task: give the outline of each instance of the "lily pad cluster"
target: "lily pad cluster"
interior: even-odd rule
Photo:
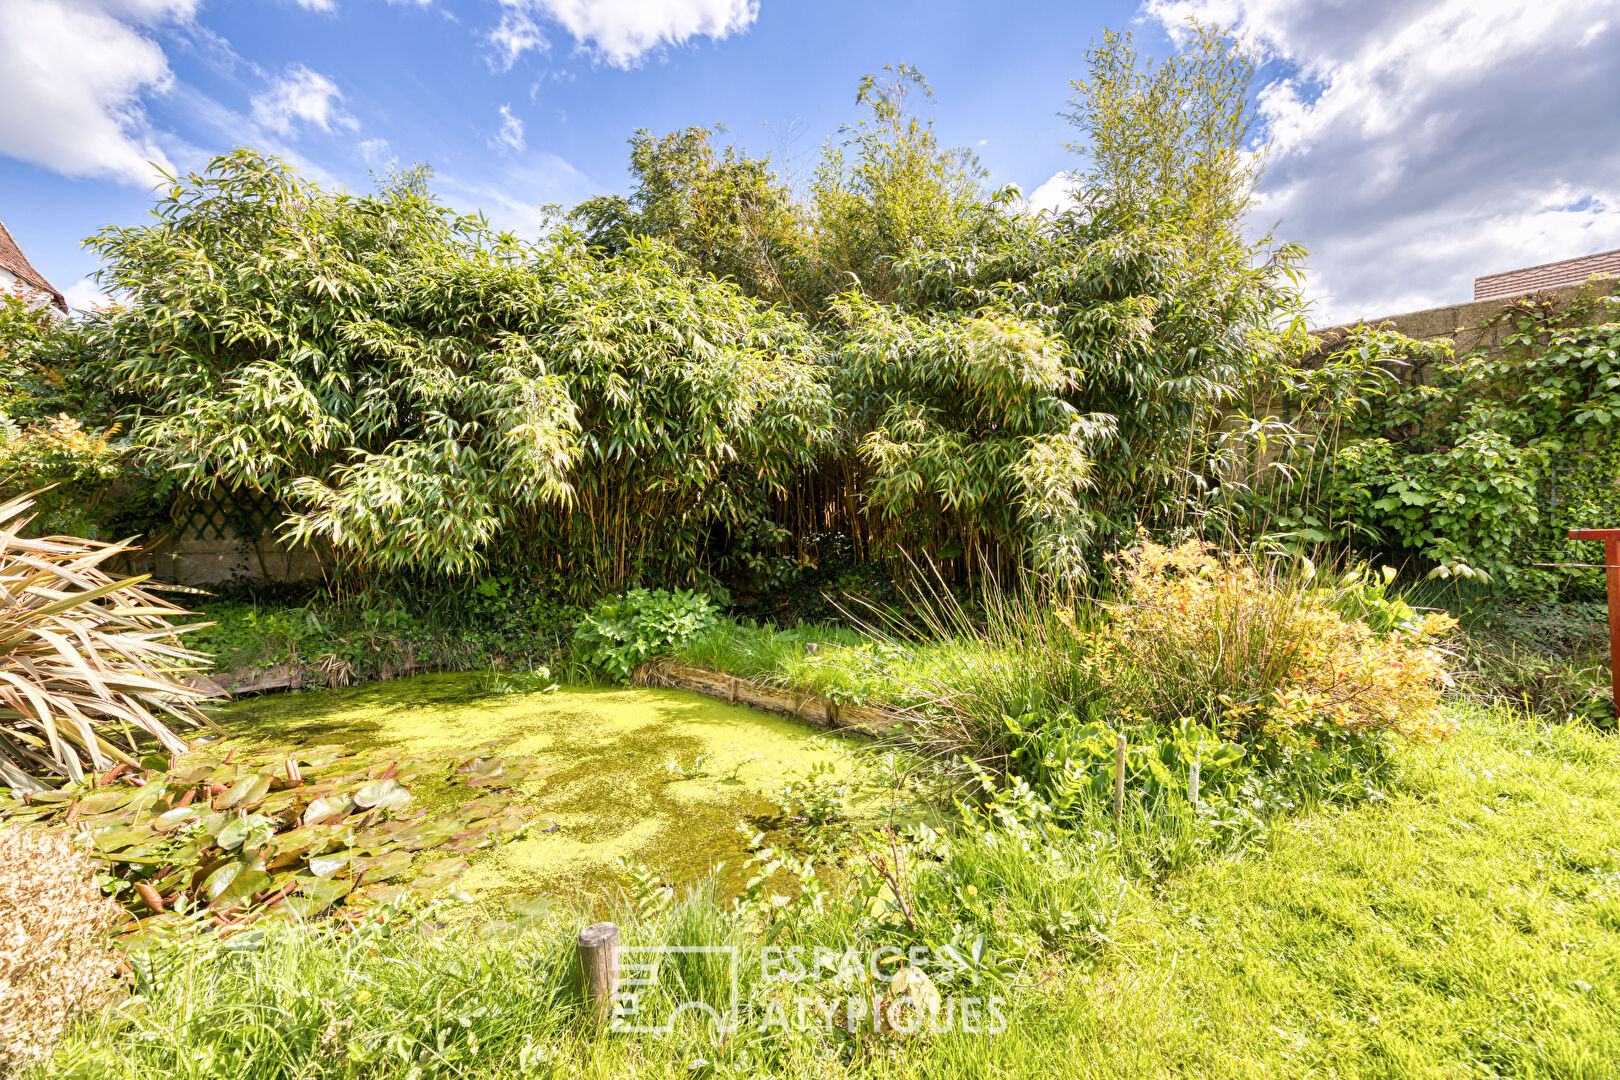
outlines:
[[[281,753],[238,753],[200,748],[174,758],[150,756],[136,769],[125,764],[67,790],[21,792],[0,798],[0,820],[70,828],[104,866],[99,880],[132,914],[131,928],[203,915],[222,927],[237,926],[266,915],[309,918],[343,908],[438,896],[452,889],[474,852],[518,836],[533,822],[533,813],[516,802],[514,787],[525,777],[524,763],[499,757],[492,745],[470,760],[424,762],[325,744]],[[431,789],[436,808],[429,811],[415,793]]]

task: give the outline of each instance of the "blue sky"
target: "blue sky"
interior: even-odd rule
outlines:
[[[0,79],[15,99],[0,118],[0,215],[41,271],[82,303],[95,295],[83,278],[96,264],[77,242],[104,223],[137,223],[150,205],[150,159],[184,171],[239,143],[283,154],[311,176],[357,189],[389,162],[430,162],[448,201],[532,234],[542,205],[625,188],[626,137],[639,126],[660,132],[717,121],[752,151],[807,164],[841,123],[855,118],[853,90],[861,74],[901,60],[922,67],[934,85],[941,138],[976,150],[996,183],[1014,182],[1048,202],[1060,197],[1061,171],[1075,164],[1061,112],[1087,45],[1107,27],[1134,29],[1143,51],[1161,55],[1188,14],[1236,26],[1267,61],[1256,87],[1274,152],[1257,221],[1311,247],[1320,318],[1382,314],[1464,297],[1474,275],[1620,245],[1620,0],[1546,0],[1531,5],[1470,0],[1364,0],[1303,4],[1272,0],[1161,0],[1089,4],[1058,0],[1000,4],[747,0],[0,0]]]

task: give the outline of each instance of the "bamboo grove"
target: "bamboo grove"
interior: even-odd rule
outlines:
[[[818,537],[844,536],[864,559],[932,559],[954,578],[1024,567],[1054,579],[1079,579],[1141,525],[1197,527],[1219,485],[1235,407],[1299,334],[1295,249],[1243,239],[1251,176],[1243,126],[1217,123],[1250,71],[1228,38],[1200,30],[1174,62],[1143,66],[1120,38],[1093,52],[1091,80],[1076,82],[1073,119],[1092,148],[1072,208],[1037,214],[1011,189],[992,191],[970,153],[942,148],[915,109],[930,97],[925,79],[905,66],[863,81],[858,102],[868,115],[829,144],[806,190],[701,130],[632,138],[632,195],[589,200],[533,241],[500,232],[437,201],[425,168],[391,175],[362,195],[325,190],[274,159],[243,148],[160,191],[152,224],[105,230],[89,242],[105,260],[103,283],[120,301],[86,320],[82,351],[97,358],[89,378],[146,459],[191,493],[247,489],[274,500],[287,539],[317,545],[350,570],[460,575],[487,565],[521,567],[580,597],[639,583],[715,585],[809,558]],[[1139,163],[1108,148],[1131,143],[1120,124],[1148,131],[1166,147],[1158,184],[1142,186]]]

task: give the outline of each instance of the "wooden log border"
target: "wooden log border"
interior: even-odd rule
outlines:
[[[191,685],[221,699],[230,699],[271,692],[336,686],[320,668],[308,664],[286,662],[270,667],[215,673],[210,676],[191,676],[188,681]],[[376,680],[360,680],[346,685],[358,685],[363,682],[381,682],[434,670],[428,665],[407,661],[399,665],[384,665]]]
[[[666,660],[654,660],[635,670],[630,680],[632,685],[662,687],[686,690],[728,702],[788,717],[813,726],[855,734],[874,739],[890,739],[909,725],[903,716],[882,710],[841,704],[800,691],[776,687],[724,673],[691,667]]]

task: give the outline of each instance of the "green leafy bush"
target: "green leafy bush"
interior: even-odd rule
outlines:
[[[602,601],[585,616],[575,629],[575,653],[586,662],[620,680],[627,680],[636,667],[654,656],[668,653],[697,637],[718,623],[716,608],[706,596],[686,589],[677,591],[633,589],[622,597]]]
[[[1453,358],[1450,342],[1416,341],[1389,331],[1360,327],[1332,346],[1321,371],[1339,382],[1342,394],[1318,394],[1306,414],[1323,432],[1299,467],[1291,505],[1277,522],[1293,538],[1313,542],[1338,541],[1415,556],[1438,578],[1477,578],[1513,595],[1588,594],[1601,589],[1601,573],[1581,564],[1600,561],[1596,544],[1569,545],[1568,529],[1608,522],[1620,506],[1620,320],[1620,297],[1590,286],[1565,305],[1532,296],[1507,304],[1491,324],[1498,336],[1489,346]],[[1393,385],[1370,375],[1405,368],[1422,369],[1416,385]]]
[[[151,224],[102,230],[90,243],[107,260],[102,279],[124,302],[88,319],[86,334],[104,356],[103,381],[132,421],[131,438],[188,488],[206,492],[219,484],[267,492],[286,508],[282,531],[373,569],[462,575],[489,560],[570,571],[558,584],[581,599],[645,579],[700,581],[709,571],[704,544],[712,528],[746,534],[769,509],[767,498],[832,444],[836,426],[815,340],[801,320],[745,297],[734,286],[683,271],[667,246],[639,237],[609,259],[566,231],[533,245],[454,213],[429,193],[425,171],[398,176],[360,197],[323,190],[276,160],[242,149],[165,188]]]

